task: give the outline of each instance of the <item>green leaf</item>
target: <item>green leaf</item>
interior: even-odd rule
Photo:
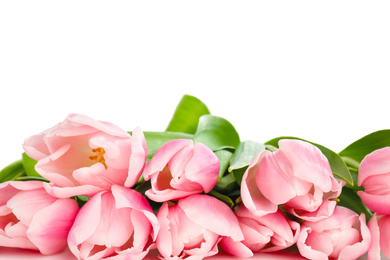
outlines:
[[[40,174],[35,171],[35,166],[37,163],[37,161],[28,156],[26,153],[23,153],[22,156],[22,160],[24,169],[25,169],[27,177],[28,176],[32,176],[41,177]]]
[[[175,132],[181,132],[190,134],[194,134],[197,130],[199,119],[202,115],[210,114],[209,110],[205,104],[195,97],[188,95],[184,95],[179,103],[169,124],[166,131]]]
[[[147,156],[149,161],[151,158],[156,152],[163,145],[169,141],[176,139],[192,139],[193,135],[188,134],[184,133],[174,132],[144,132],[145,137],[147,145]]]
[[[235,151],[232,158],[230,163],[229,172],[238,169],[248,166],[259,152],[265,149],[265,145],[260,143],[249,140],[246,141],[242,142],[241,142]]]
[[[0,183],[16,179],[18,177],[25,175],[25,171],[23,167],[22,160],[18,160],[7,166],[3,169],[0,172]]]
[[[219,150],[215,152],[216,156],[218,157],[220,166],[219,175],[218,181],[220,181],[223,176],[228,168],[230,163],[230,161],[234,153],[228,150]]]
[[[337,205],[346,207],[354,211],[359,214],[363,213],[366,215],[366,219],[368,219],[372,216],[372,212],[368,209],[354,190],[344,187],[343,186],[342,192],[339,197],[340,203],[339,201]]]
[[[210,195],[220,200],[226,204],[231,208],[233,208],[235,204],[234,203],[231,198],[218,192],[214,190],[213,190],[209,192],[209,196]]]
[[[79,195],[74,197],[73,197],[78,204],[79,208],[80,208],[91,198],[83,195]]]
[[[194,141],[197,143],[202,143],[209,147],[210,149],[214,151],[227,148],[231,148],[235,149],[240,143],[240,139],[238,133],[230,122],[223,118],[211,115],[204,115],[200,118],[198,127],[196,132],[194,136]]]
[[[242,179],[244,174],[248,167],[247,166],[245,167],[233,170],[232,173],[234,174],[236,182],[241,186]]]
[[[365,136],[351,144],[338,154],[347,160],[353,160],[360,163],[366,155],[378,149],[390,146],[390,129],[383,130],[377,131]]]
[[[222,192],[223,193],[227,193],[233,190],[236,186],[237,185],[234,173],[229,173],[221,178],[221,180],[216,184],[215,189]]]
[[[353,186],[354,184],[352,177],[345,163],[341,157],[338,154],[327,148],[318,144],[307,141],[306,140],[294,137],[290,137],[284,136],[286,137],[279,137],[271,140],[265,143],[267,145],[271,145],[275,147],[278,147],[278,141],[282,139],[290,139],[301,140],[312,144],[321,150],[321,151],[327,158],[330,164],[331,169],[334,175],[344,180],[349,184]]]

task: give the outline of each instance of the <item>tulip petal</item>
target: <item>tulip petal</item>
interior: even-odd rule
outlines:
[[[219,244],[224,251],[232,255],[246,258],[248,257],[252,257],[253,255],[252,251],[240,241],[234,241],[229,237],[223,237]]]
[[[385,148],[378,149],[367,155],[365,157],[361,162],[359,168],[358,181],[358,185],[361,186],[368,177],[376,175],[389,174],[390,170],[390,147],[383,147]]]
[[[357,259],[361,256],[365,254],[369,250],[371,243],[372,240],[370,231],[366,224],[366,219],[364,214],[363,213],[359,216],[359,220],[357,222],[360,227],[360,235],[358,229],[351,229],[354,230],[357,234],[358,232],[357,236],[358,242],[351,245],[348,245],[341,249],[341,251],[339,255],[339,260],[346,259],[344,260],[351,259]],[[340,237],[344,244],[348,239],[344,236]],[[354,241],[352,237],[350,240]]]
[[[131,155],[129,163],[128,177],[127,178],[124,185],[126,187],[132,187],[135,185],[142,174],[142,172],[144,169],[147,156],[147,147],[145,137],[141,129],[137,127],[134,130],[132,134],[131,145]]]
[[[379,260],[381,259],[380,248],[380,232],[378,223],[377,218],[377,214],[375,213],[370,219],[368,223],[368,227],[371,234],[371,242],[370,247],[367,254],[369,260]]]
[[[11,209],[13,213],[21,222],[27,226],[30,224],[35,214],[40,210],[45,208],[49,206],[57,199],[53,197],[46,193],[44,189],[37,189],[35,190],[25,191],[21,191],[17,194],[12,197],[7,203],[7,207]]]
[[[67,239],[69,231],[79,210],[77,203],[71,199],[58,199],[51,205],[37,212],[34,216],[27,232],[28,237],[39,249],[42,254],[47,255],[57,253],[64,250],[67,245]]]
[[[383,216],[379,218],[378,223],[379,228],[380,232],[380,244],[381,252],[388,258],[390,258],[390,246],[389,248],[390,240],[390,216]]]
[[[325,156],[317,147],[307,142],[302,141],[298,140],[287,139],[279,140],[279,148],[288,159],[294,172],[294,175],[302,180],[312,183],[316,186],[320,187],[325,192],[330,191],[332,186],[331,177],[333,176],[328,159]]]
[[[260,216],[277,211],[278,205],[274,204],[267,199],[261,192],[256,184],[256,174],[259,164],[265,155],[269,153],[268,151],[264,150],[256,156],[248,167],[246,171],[243,176],[241,186],[241,197],[244,205],[255,215]]]
[[[328,260],[328,256],[326,253],[313,249],[311,245],[307,245],[306,243],[308,238],[308,234],[312,232],[310,228],[306,227],[302,229],[297,241],[297,246],[301,255],[309,259],[322,260]],[[311,241],[324,248],[326,252],[331,251],[332,249],[331,244],[329,248],[329,243],[330,239],[328,240],[322,240],[324,239],[318,240],[312,239]],[[321,245],[320,241],[321,241],[325,243]]]
[[[170,222],[168,218],[169,211],[168,208],[168,203],[166,202],[165,201],[158,211],[157,216],[158,220],[160,223],[160,231],[157,237],[156,243],[158,249],[160,253],[164,258],[165,259],[169,259],[173,252],[172,237],[170,230]]]
[[[231,237],[235,241],[239,241],[244,239],[243,235],[239,226],[238,220],[231,209],[225,204],[221,201],[213,197],[206,195],[200,195],[192,195],[183,199],[179,200],[178,205],[185,213],[190,220],[206,229],[211,231],[222,236],[227,236]]]
[[[188,179],[201,185],[206,193],[210,192],[216,184],[218,180],[219,168],[219,161],[216,155],[205,145],[197,142],[194,146],[193,156],[186,166],[185,173]]]
[[[357,193],[360,197],[364,203],[370,210],[375,212],[379,215],[390,215],[390,206],[385,207],[384,205],[389,205],[390,198],[390,194],[386,195],[377,195],[369,194],[366,192],[362,191],[358,191]]]

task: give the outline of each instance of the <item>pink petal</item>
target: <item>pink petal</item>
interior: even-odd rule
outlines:
[[[359,233],[358,236],[358,242],[352,245],[345,246],[341,251],[339,255],[339,260],[345,259],[345,260],[353,258],[353,259],[357,259],[361,256],[365,254],[369,250],[371,243],[371,234],[369,229],[366,224],[366,219],[364,214],[362,213],[359,217],[360,235]],[[346,237],[341,237],[342,241],[347,241]],[[359,231],[359,230],[355,229],[352,230],[354,230]]]
[[[288,159],[284,154],[280,148],[278,151],[266,155],[261,161],[257,170],[256,183],[263,195],[274,204],[278,205],[285,203],[296,196],[304,195],[308,193],[312,186],[312,184],[295,177],[295,173]],[[278,186],[278,190],[274,188]]]
[[[65,121],[68,121],[76,125],[82,125],[80,126],[86,125],[91,127],[95,129],[106,133],[110,135],[121,137],[125,137],[124,138],[129,136],[129,134],[117,126],[108,122],[98,121],[91,118],[87,116],[79,114],[71,114],[69,115],[68,115]],[[76,134],[78,133],[75,130]]]
[[[390,208],[389,204],[390,198],[390,194],[386,195],[373,195],[363,191],[358,191],[357,193],[360,197],[365,205],[372,211],[376,212],[379,215],[390,215]]]
[[[67,239],[69,231],[79,210],[78,204],[72,199],[59,199],[51,205],[37,212],[34,216],[27,232],[28,237],[39,249],[42,254],[47,255],[57,253],[64,250],[67,245]]]
[[[285,139],[279,141],[279,147],[280,149],[286,157],[290,163],[296,177],[313,184],[321,188],[324,192],[330,191],[332,187],[332,183],[331,179],[333,176],[329,163],[327,159],[317,147],[307,142],[296,140]]]
[[[274,204],[264,197],[264,196],[259,189],[256,183],[256,173],[259,165],[264,156],[270,152],[264,150],[257,155],[253,160],[244,174],[241,185],[241,197],[244,205],[254,214],[258,216],[265,215],[269,213],[276,212],[278,205]]]
[[[115,200],[111,192],[107,192],[101,195],[101,199],[102,209],[100,213],[100,221],[97,227],[92,235],[88,238],[88,242],[98,245],[103,245],[108,248],[113,247],[119,247],[126,243],[130,237],[133,232],[133,228],[131,220],[131,208],[115,208]]]
[[[146,196],[150,199],[156,202],[163,202],[171,200],[177,200],[177,199],[186,197],[193,194],[198,194],[202,192],[201,190],[186,191],[169,189],[161,191],[149,189],[145,193]]]
[[[97,193],[102,191],[102,189],[98,187],[90,185],[85,185],[73,187],[58,187],[56,186],[52,183],[44,183],[44,187],[46,191],[46,192],[55,197],[60,198],[67,198],[78,195],[83,195],[89,197],[90,197]]]
[[[380,244],[381,252],[388,258],[390,258],[390,216],[383,216],[379,218],[378,222],[380,233]]]
[[[238,220],[231,209],[225,204],[221,201],[213,197],[205,195],[192,195],[183,199],[179,200],[178,205],[185,213],[190,220],[196,223],[204,228],[222,236],[227,236],[231,237],[235,241],[239,241],[244,239],[243,235],[239,226]]]
[[[368,260],[379,260],[381,259],[380,248],[380,232],[377,219],[377,215],[375,213],[370,219],[368,223],[368,227],[371,234],[371,242],[370,247],[368,251]]]
[[[172,157],[179,151],[185,147],[193,144],[193,141],[189,139],[176,139],[171,141],[170,141],[165,144],[157,151],[153,157],[146,166],[144,172],[143,171],[143,176],[145,180],[149,180],[152,174],[159,173],[157,172],[162,171]]]
[[[202,185],[203,189],[206,193],[210,192],[216,184],[218,180],[219,168],[219,161],[216,155],[206,146],[200,143],[196,143],[194,147],[194,153],[192,158],[186,166],[185,169],[185,173],[188,179],[201,185]]]
[[[28,191],[21,191],[17,194],[12,197],[7,203],[7,207],[11,209],[13,213],[21,222],[27,226],[30,224],[35,214],[40,210],[45,208],[49,206],[57,200],[48,194],[45,190],[41,188],[41,189],[32,190]]]
[[[252,257],[253,255],[252,251],[241,242],[239,241],[234,241],[229,237],[223,237],[219,244],[223,250],[232,255],[246,258],[248,257]]]
[[[297,241],[297,246],[301,255],[309,259],[322,260],[328,260],[328,254],[324,253],[324,252],[313,249],[311,245],[307,245],[308,239],[308,235],[312,232],[310,228],[306,227],[302,229]],[[332,249],[331,245],[329,244],[330,240],[330,238],[320,239],[322,238],[316,236],[310,241],[314,242],[320,247],[324,248],[325,251],[330,253]],[[322,240],[323,244],[320,244]]]
[[[80,255],[79,245],[87,241],[90,236],[94,233],[97,228],[99,224],[100,220],[102,205],[101,203],[102,199],[101,197],[104,192],[101,192],[96,194],[89,200],[87,202],[80,210],[69,233],[68,238],[68,243],[69,247],[73,254],[77,257]]]
[[[159,224],[157,218],[154,214],[153,211],[148,202],[140,193],[132,189],[116,185],[112,185],[112,193],[115,199],[115,204],[117,209],[126,208],[130,208],[139,211],[148,219],[152,226],[153,230],[152,235],[154,240],[156,238],[159,228]]]
[[[128,176],[125,183],[125,187],[133,187],[141,176],[144,169],[147,156],[147,150],[146,141],[143,133],[140,128],[136,128],[133,132],[131,142],[131,155],[129,165],[129,169]]]
[[[28,238],[24,237],[19,237],[11,238],[4,236],[0,234],[0,246],[5,247],[21,248],[25,249],[38,250],[37,248]]]
[[[168,218],[169,211],[167,202],[164,202],[163,204],[158,211],[157,216],[158,220],[160,223],[160,231],[158,234],[156,242],[157,246],[158,249],[160,253],[165,259],[169,259],[173,252],[172,237],[172,235],[170,231],[170,221]]]
[[[361,162],[359,169],[358,180],[358,185],[361,186],[365,180],[366,179],[371,176],[385,174],[389,174],[390,170],[390,160],[389,162],[390,154],[390,147],[384,147],[386,148],[379,149],[365,156],[365,157]]]

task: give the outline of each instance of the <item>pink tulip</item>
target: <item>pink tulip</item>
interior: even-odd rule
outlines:
[[[362,161],[359,168],[358,181],[359,186],[363,185],[365,191],[359,191],[358,194],[361,198],[364,204],[371,210],[381,215],[390,215],[390,147],[385,147],[368,154]]]
[[[201,259],[218,253],[218,244],[222,237],[229,237],[234,241],[239,241],[243,239],[243,235],[240,229],[238,221],[232,210],[225,204],[216,198],[206,195],[202,195],[196,194],[179,200],[177,204],[173,204],[170,202],[164,202],[156,215],[161,224],[161,228],[156,241],[158,250],[164,259],[190,259],[192,260]]]
[[[248,209],[255,215],[260,216],[276,212],[279,205],[283,205],[284,209],[295,216],[305,220],[319,220],[327,217],[332,214],[337,203],[331,199],[337,198],[341,192],[343,181],[338,181],[334,178],[328,161],[318,148],[309,143],[297,140],[284,139],[279,141],[279,149],[275,152],[263,151],[258,154],[249,166],[242,179],[241,194],[243,202]]]
[[[94,120],[84,115],[70,114],[64,121],[38,135],[35,135],[25,140],[24,150],[30,157],[38,161],[35,168],[39,174],[51,182],[44,187],[56,197],[65,198],[77,195],[83,195],[90,196],[102,190],[108,190],[114,184],[130,187],[134,186],[142,173],[146,159],[146,143],[142,131],[138,128],[134,129],[132,137],[126,132],[113,124]]]
[[[282,212],[281,210],[260,217],[253,215],[242,203],[237,209],[235,213],[239,221],[241,229],[244,235],[244,240],[242,241],[235,242],[229,237],[223,238],[220,244],[225,251],[231,254],[243,257],[246,256],[241,253],[244,246],[254,252],[272,252],[285,249],[295,244],[300,233],[300,224],[294,221],[289,220]]]
[[[73,254],[79,259],[101,259],[105,258],[114,259],[142,259],[155,245],[154,243],[159,227],[158,221],[146,199],[137,191],[118,185],[113,185],[111,191],[103,191],[96,194],[81,208],[69,233],[68,240],[69,247]]]
[[[332,258],[343,259],[357,259],[368,251],[371,241],[371,235],[366,223],[365,216],[363,213],[359,216],[354,212],[347,208],[337,206],[334,211],[334,212],[329,218],[314,222],[307,221],[303,223],[297,243],[298,248],[301,255],[309,259],[314,259],[319,260]]]
[[[177,139],[168,142],[161,147],[146,166],[143,175],[145,180],[151,179],[151,188],[145,194],[152,200],[158,202],[162,202],[170,200],[174,200],[194,194],[198,194],[204,192],[209,193],[218,181],[219,165],[219,161],[215,154],[206,146],[200,143],[193,144],[193,140],[183,139]]]
[[[68,233],[78,212],[79,208],[76,202],[71,199],[58,199],[48,194],[44,188],[42,182],[37,181],[15,182],[0,183],[0,246],[21,248],[37,250],[46,255],[57,253],[63,251],[67,245],[67,239]]]
[[[390,216],[382,216],[374,214],[369,221],[368,226],[371,233],[372,239],[370,247],[368,253],[368,260],[381,260],[381,252],[388,258],[390,258]]]

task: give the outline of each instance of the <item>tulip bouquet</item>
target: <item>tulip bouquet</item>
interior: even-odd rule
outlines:
[[[250,257],[257,252],[273,252],[290,248],[308,259],[356,259],[365,254],[369,260],[390,256],[390,130],[382,130],[363,137],[338,153],[318,144],[293,137],[280,137],[261,143],[249,140],[241,141],[233,125],[221,117],[211,115],[207,107],[195,97],[185,95],[179,104],[165,132],[143,132],[139,127],[128,133],[113,124],[96,120],[80,114],[70,114],[64,121],[49,129],[26,139],[23,145],[24,152],[21,159],[0,171],[0,246],[38,250],[45,255],[58,253],[68,247],[77,259],[142,259],[154,248],[163,259],[202,259],[216,254],[222,250],[234,256]]]

